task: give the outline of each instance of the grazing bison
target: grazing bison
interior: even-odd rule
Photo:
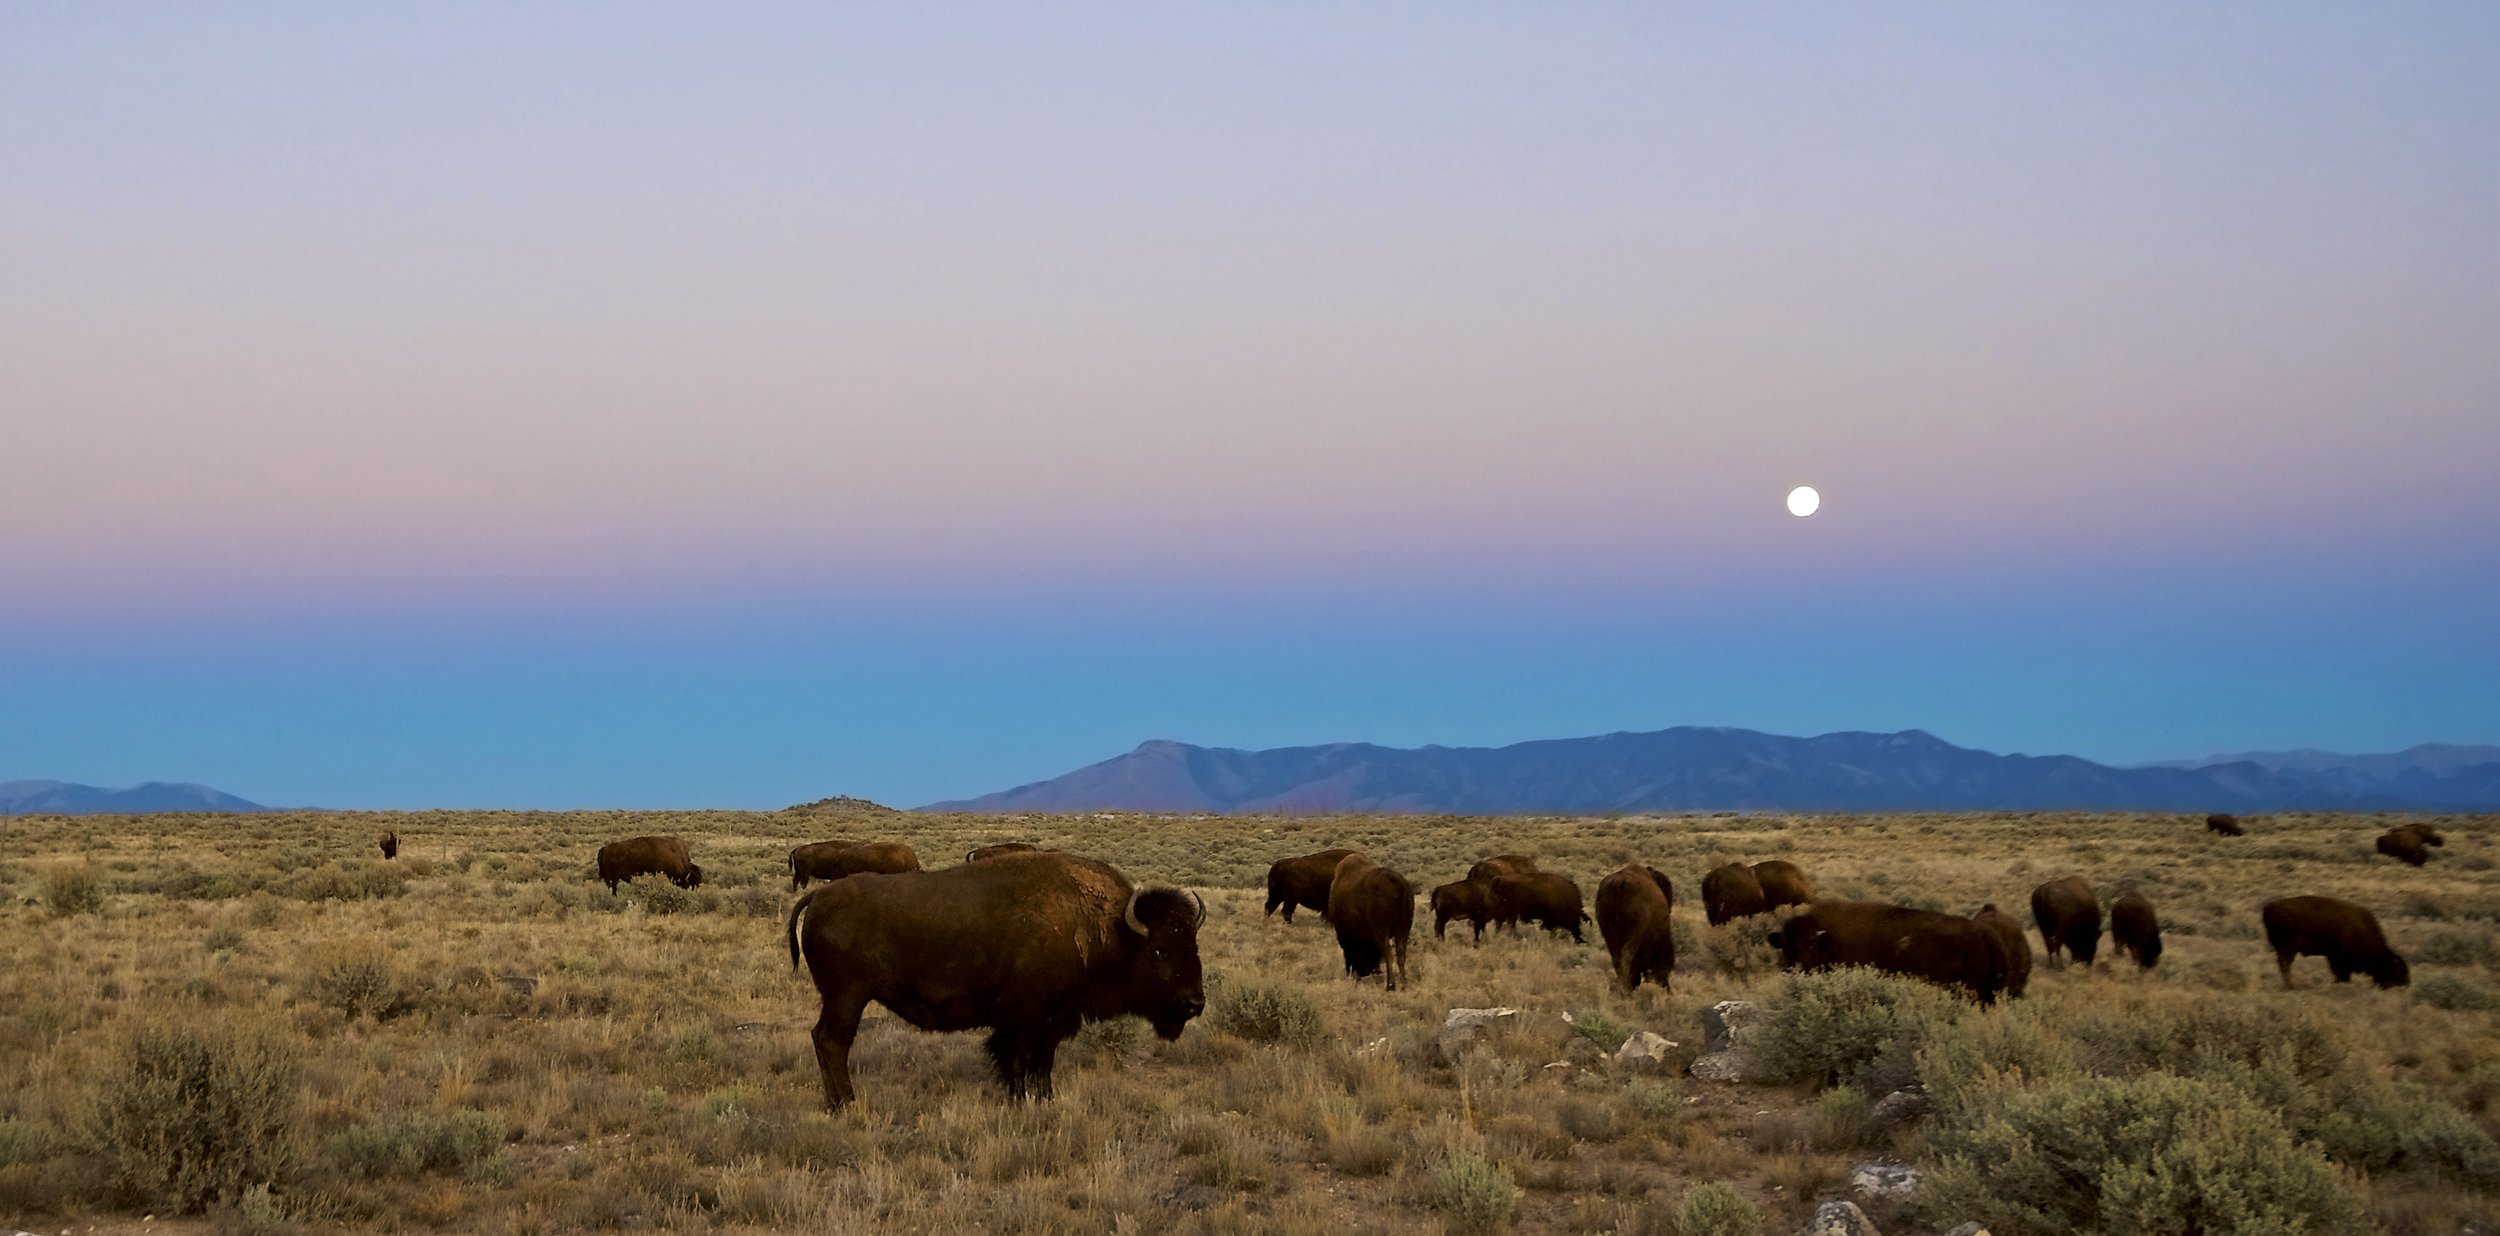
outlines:
[[[1701,887],[1707,921],[1713,927],[1736,919],[1766,912],[1769,908],[1763,888],[1753,868],[1741,863],[1728,863],[1705,873]]]
[[[1601,879],[1595,898],[1595,918],[1614,967],[1616,986],[1629,994],[1647,977],[1670,992],[1675,949],[1672,926],[1672,884],[1666,875],[1647,865],[1629,864]]]
[[[662,874],[680,889],[691,889],[702,883],[702,869],[691,861],[685,843],[675,836],[646,835],[607,843],[597,852],[597,872],[612,894],[621,884],[646,874]]]
[[[2010,998],[2022,998],[2025,994],[2033,964],[2032,953],[2027,934],[2018,921],[1992,903],[1987,903],[1971,916],[1972,921],[1996,934],[2004,944],[2008,965],[2004,993]]]
[[[837,1108],[854,1098],[848,1058],[863,1010],[873,1000],[916,1028],[933,1031],[990,1030],[986,1048],[1007,1091],[1018,1098],[1050,1096],[1055,1051],[1085,1023],[1128,1015],[1143,1017],[1164,1040],[1176,1039],[1205,1006],[1197,934],[1206,914],[1203,902],[1175,888],[1141,888],[1106,863],[1063,853],[1038,851],[930,871],[860,875],[813,888],[795,901],[786,927],[793,968],[804,960],[822,1001],[812,1036],[828,1107]]]
[[[1575,882],[1559,874],[1536,872],[1523,875],[1504,876],[1492,882],[1495,901],[1512,919],[1531,922],[1551,932],[1568,932],[1576,942],[1586,942],[1583,928],[1586,918],[1582,893]]]
[[[395,830],[385,832],[380,836],[378,844],[382,857],[386,860],[394,860],[398,852],[400,843],[399,838]]]
[[[2205,826],[2207,830],[2225,836],[2243,836],[2245,830],[2236,816],[2228,813],[2210,813],[2205,818]]]
[[[1285,922],[1291,923],[1296,908],[1308,908],[1326,916],[1330,890],[1339,863],[1356,851],[1341,848],[1280,860],[1271,866],[1267,882],[1267,899],[1263,916],[1276,913],[1281,908]]]
[[[1382,972],[1387,990],[1398,990],[1406,976],[1408,947],[1413,923],[1414,891],[1405,877],[1356,853],[1341,859],[1331,884],[1325,909],[1327,920],[1334,926],[1348,974],[1358,979]]]
[[[1007,854],[1035,852],[1041,848],[1028,843],[1016,842],[1009,842],[980,847],[968,851],[965,857],[965,862],[977,862]]]
[[[832,881],[863,873],[893,873],[921,870],[921,864],[911,846],[894,842],[860,843],[828,841],[801,845],[790,851],[788,857],[793,891],[803,888],[812,880]]]
[[[1435,939],[1444,938],[1447,923],[1455,919],[1463,919],[1471,924],[1475,941],[1480,944],[1485,926],[1493,917],[1492,890],[1484,884],[1470,880],[1461,880],[1439,886],[1432,890],[1428,902],[1434,916]]]
[[[1751,869],[1763,894],[1766,910],[1789,905],[1803,905],[1814,901],[1816,891],[1812,881],[1800,867],[1786,860],[1769,860],[1753,864]]]
[[[1539,872],[1535,860],[1528,855],[1510,854],[1485,858],[1472,865],[1466,879],[1484,890],[1492,922],[1516,930],[1521,914],[1500,892],[1497,882],[1506,877],[1530,875]]]
[[[2153,903],[2138,891],[2129,890],[2117,898],[2110,910],[2110,933],[2113,944],[2137,963],[2141,970],[2149,970],[2156,965],[2163,951],[2160,928]]]
[[[2007,945],[1995,929],[1954,915],[1880,903],[1824,901],[1791,918],[1768,938],[1791,970],[1811,970],[1856,964],[1963,990],[1983,1005],[1992,1004],[2009,986],[2012,966]]]
[[[2327,960],[2336,982],[2347,982],[2354,973],[2367,974],[2381,989],[2409,984],[2409,968],[2404,958],[2392,951],[2372,911],[2352,902],[2317,896],[2297,896],[2268,902],[2260,911],[2266,937],[2275,954],[2285,988],[2291,987],[2289,972],[2296,956],[2321,956]]]
[[[2427,846],[2444,846],[2444,841],[2434,830],[2422,825],[2405,825],[2389,829],[2378,837],[2376,847],[2378,853],[2384,854],[2416,867],[2424,866],[2429,858]]]
[[[2063,949],[2081,964],[2091,965],[2096,959],[2103,921],[2100,905],[2089,883],[2077,875],[2040,884],[2030,896],[2033,914],[2049,958],[2055,960]]]

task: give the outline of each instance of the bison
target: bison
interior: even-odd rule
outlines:
[[[977,862],[1007,854],[1035,852],[1042,848],[1031,844],[1019,842],[1009,842],[980,847],[967,851],[964,862]]]
[[[832,881],[863,873],[895,873],[920,870],[921,865],[910,845],[892,842],[861,843],[827,841],[801,845],[791,850],[788,856],[793,891],[804,888],[812,880]]]
[[[2025,995],[2033,964],[2032,953],[2027,934],[2015,918],[2001,910],[1993,903],[1987,903],[1971,916],[1971,920],[1995,933],[2004,944],[2008,965],[2004,993],[2010,998],[2020,998]]]
[[[2080,876],[2072,876],[2040,884],[2030,896],[2033,914],[2049,958],[2055,961],[2063,948],[2077,962],[2090,966],[2096,959],[2103,920],[2099,903],[2089,883]]]
[[[1701,887],[1707,921],[1711,926],[1718,926],[1738,918],[1764,913],[1769,909],[1764,890],[1754,869],[1742,863],[1732,862],[1710,870],[1703,878]]]
[[[2152,902],[2138,891],[2130,890],[2117,897],[2110,910],[2110,934],[2113,944],[2136,962],[2140,969],[2149,970],[2156,965],[2163,951],[2159,922]]]
[[[597,874],[613,894],[619,885],[646,874],[662,874],[680,889],[692,889],[702,882],[702,869],[691,861],[685,843],[675,836],[646,835],[607,843],[597,852]]]
[[[1549,931],[1569,933],[1576,942],[1585,943],[1583,897],[1577,884],[1566,876],[1551,873],[1536,872],[1528,874],[1504,876],[1492,882],[1496,904],[1514,920],[1532,922]]]
[[[1798,865],[1785,860],[1769,860],[1753,864],[1751,869],[1762,892],[1766,910],[1784,906],[1809,904],[1815,899],[1816,891],[1812,881]]]
[[[386,860],[394,860],[399,850],[400,842],[398,835],[395,830],[383,832],[378,841],[381,856]]]
[[[999,1078],[1012,1097],[1049,1097],[1056,1050],[1087,1022],[1131,1015],[1142,1017],[1168,1042],[1205,1008],[1198,934],[1206,913],[1203,901],[1172,887],[1140,888],[1107,863],[1062,853],[1038,851],[930,871],[858,875],[802,893],[790,910],[786,929],[793,968],[804,961],[822,1000],[812,1037],[829,1109],[854,1099],[848,1059],[862,1012],[874,1000],[914,1027],[931,1031],[990,1030],[986,1046]]]
[[[1675,953],[1672,919],[1672,884],[1666,875],[1647,865],[1629,864],[1601,879],[1595,898],[1595,918],[1614,968],[1616,985],[1626,993],[1636,990],[1643,978],[1649,978],[1670,992]]]
[[[2266,937],[2275,954],[2285,989],[2291,988],[2290,970],[2296,956],[2308,955],[2325,957],[2336,982],[2347,982],[2354,973],[2367,974],[2381,989],[2408,985],[2410,968],[2404,958],[2390,949],[2380,925],[2371,910],[2351,902],[2320,896],[2296,896],[2268,902],[2260,911]]]
[[[1358,979],[1382,972],[1387,990],[1396,991],[1405,979],[1414,908],[1413,886],[1401,874],[1376,864],[1357,852],[1341,859],[1330,886],[1325,909],[1326,918],[1335,929],[1348,974]]]
[[[2210,813],[2205,818],[2205,826],[2208,831],[2225,836],[2242,836],[2246,831],[2236,816],[2228,813]]]
[[[2439,838],[2435,831],[2423,825],[2403,825],[2388,830],[2378,837],[2376,843],[2377,852],[2396,858],[2409,865],[2419,867],[2425,865],[2429,858],[2427,846],[2444,846],[2444,839]]]
[[[1455,919],[1463,919],[1471,924],[1475,941],[1480,944],[1485,926],[1493,917],[1492,890],[1485,884],[1470,880],[1460,880],[1435,887],[1429,895],[1428,903],[1433,913],[1435,938],[1444,938],[1447,923]]]
[[[1267,899],[1263,916],[1275,914],[1281,907],[1285,923],[1291,923],[1296,908],[1307,908],[1326,915],[1330,890],[1339,863],[1356,851],[1341,848],[1280,860],[1271,866],[1267,882]]]
[[[1511,927],[1515,933],[1520,917],[1519,909],[1511,904],[1501,893],[1498,884],[1502,878],[1535,874],[1539,869],[1534,859],[1528,855],[1510,854],[1487,857],[1472,865],[1466,878],[1483,889],[1491,921],[1496,924]]]
[[[2008,988],[2012,967],[2008,948],[1998,931],[1974,921],[1949,914],[1881,903],[1824,901],[1816,903],[1769,934],[1770,943],[1781,951],[1785,965],[1792,970],[1813,970],[1836,966],[1862,965],[1964,991],[1984,1006],[1992,1004]]]

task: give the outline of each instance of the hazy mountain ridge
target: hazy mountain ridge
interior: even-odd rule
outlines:
[[[0,781],[0,815],[39,815],[144,814],[168,812],[249,813],[270,810],[261,805],[201,784],[149,782],[121,790],[48,780]]]
[[[998,793],[930,805],[922,810],[971,812],[1117,810],[1172,812],[1596,813],[1711,810],[1881,811],[1896,810],[2285,810],[2481,809],[2500,807],[2500,748],[2425,747],[2438,756],[2391,764],[2387,775],[2361,776],[2342,763],[2229,759],[2121,769],[2071,756],[2000,754],[1960,747],[1916,729],[1891,734],[1848,731],[1798,738],[1732,728],[1681,727],[1658,731],[1526,742],[1497,748],[1395,748],[1353,743],[1249,751],[1152,740],[1119,757]],[[2493,752],[2488,763],[2460,759],[2479,749]]]

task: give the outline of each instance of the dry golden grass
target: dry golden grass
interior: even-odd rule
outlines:
[[[2315,1012],[2347,1029],[2373,1073],[2500,1128],[2500,893],[2492,819],[2443,818],[2450,844],[2419,871],[2372,854],[2378,818],[2287,816],[2252,819],[2247,838],[2216,838],[2184,817],[2101,814],[1607,819],[967,817],[824,813],[438,813],[0,820],[0,1220],[41,1229],[123,1226],[163,1204],[100,1151],[95,1118],[142,1027],[173,1025],[245,1036],[275,1028],[296,1053],[301,1101],[274,1189],[216,1205],[210,1222],[229,1229],[564,1231],[594,1228],[1222,1232],[1473,1230],[1671,1232],[1696,1186],[1725,1181],[1781,1233],[1845,1187],[1851,1162],[1923,1153],[1921,1135],[1869,1133],[1858,1096],[1702,1082],[1679,1074],[1698,1049],[1700,1009],[1777,987],[1760,921],[1711,930],[1700,923],[1697,875],[1726,859],[1791,858],[1834,894],[1967,912],[1990,900],[2023,918],[2032,886],[2064,873],[2143,889],[2160,907],[2170,948],[2159,969],[2040,970],[2024,1012],[2048,1024],[2130,1008],[2190,1007],[2223,992]],[[1094,1028],[1062,1055],[1055,1102],[1011,1105],[991,1079],[976,1035],[923,1035],[873,1009],[853,1060],[860,1103],[824,1114],[807,1035],[816,998],[781,943],[790,846],[834,837],[907,841],[934,867],[981,843],[1018,839],[1095,854],[1140,879],[1202,888],[1212,912],[1201,940],[1214,1003],[1253,989],[1301,994],[1317,1021],[1273,1034],[1217,1030],[1212,1016],[1169,1045],[1124,1022]],[[1407,991],[1347,981],[1325,925],[1261,920],[1262,880],[1271,860],[1336,845],[1357,846],[1427,889],[1491,852],[1530,852],[1592,893],[1605,871],[1636,858],[1673,876],[1683,939],[1674,992],[1612,993],[1602,947],[1541,936],[1431,939],[1425,915]],[[2304,961],[2282,994],[2258,932],[2257,905],[2299,891],[2370,904],[2415,966],[2411,990],[2328,985],[2322,962]],[[2500,1215],[2480,1185],[2422,1171],[2391,1171],[2359,1184],[2389,1231],[2430,1232]],[[688,894],[647,879],[612,898],[590,876],[599,843],[647,831],[684,836],[710,882]],[[1564,1013],[1678,1039],[1676,1076],[1620,1076]],[[1527,1009],[1520,1023],[1453,1068],[1430,1062],[1429,1041],[1449,1007]],[[374,852],[384,827],[403,839],[395,863]]]

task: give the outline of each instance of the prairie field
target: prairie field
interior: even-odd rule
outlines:
[[[752,1231],[1792,1233],[1827,1199],[1853,1197],[1886,1233],[1940,1233],[1973,1219],[2000,1235],[2059,1232],[2491,1232],[2500,1221],[2500,819],[2436,816],[2449,842],[2418,870],[2372,853],[2388,817],[2272,815],[2227,839],[2180,815],[2064,814],[1544,818],[987,816],[793,812],[325,813],[0,819],[0,1222],[41,1231]],[[934,868],[998,840],[1069,849],[1204,895],[1208,1013],[1168,1044],[1131,1019],[1094,1024],[1061,1054],[1054,1100],[1011,1103],[974,1035],[923,1034],[872,1008],[852,1060],[860,1101],[827,1114],[808,1037],[817,996],[784,941],[790,847],[831,838],[906,841]],[[2097,967],[2038,965],[2025,998],[1985,1010],[1926,986],[1859,973],[1785,976],[1764,940],[1774,917],[1705,926],[1698,877],[1724,860],[1798,862],[1825,894],[1967,913],[1991,901],[2029,924],[2029,890],[2064,874],[2153,898],[2168,952],[2144,973],[2106,944]],[[1436,940],[1421,908],[1408,987],[1348,979],[1326,924],[1261,917],[1268,864],[1331,846],[1357,847],[1427,890],[1491,853],[1525,852],[1593,894],[1603,874],[1637,859],[1673,878],[1679,945],[1673,992],[1617,993],[1593,923],[1585,943],[1533,931]],[[2304,892],[2370,906],[2413,967],[2409,988],[2331,983],[2323,961],[2303,959],[2282,991],[2256,915],[2263,901]],[[1729,998],[1759,1003],[1758,1054],[1788,1080],[1756,1084],[1691,1077],[1704,1009]],[[649,832],[684,837],[707,880],[690,892],[647,877],[612,895],[591,874],[601,842]],[[1522,1010],[1452,1064],[1434,1046],[1449,1009]],[[1908,1199],[1854,1197],[1850,1169],[1874,1161],[1928,1172]],[[1666,1069],[1619,1067],[1612,1054],[1637,1029],[1673,1039]],[[1918,1083],[1934,1110],[1897,1126],[1870,1118],[1873,1102]],[[375,851],[385,828],[403,839],[395,861]]]

